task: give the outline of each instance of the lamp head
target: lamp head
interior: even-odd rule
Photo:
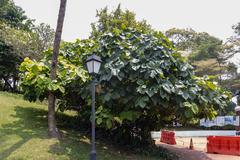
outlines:
[[[100,57],[94,54],[90,56],[89,56],[86,61],[87,67],[89,74],[98,74],[101,64],[101,62],[102,62]]]

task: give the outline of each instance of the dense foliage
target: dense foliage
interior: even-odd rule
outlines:
[[[12,47],[0,39],[0,78],[4,81],[5,85],[0,85],[0,89],[5,90],[17,91],[16,90],[16,78],[18,74],[18,72],[17,68],[19,64],[22,60],[20,56],[17,55]],[[10,84],[8,80],[9,77],[14,77],[13,85]]]
[[[28,18],[25,14],[25,11],[20,7],[15,5],[13,1],[14,0],[1,0],[0,3],[0,20],[5,23],[9,25],[14,28],[26,30],[30,30],[33,25],[33,20]]]
[[[20,64],[25,57],[28,57],[32,59],[42,59],[42,52],[52,46],[53,39],[54,35],[54,30],[51,29],[49,25],[43,24],[38,25],[34,25],[34,21],[26,16],[24,10],[20,7],[16,6],[12,0],[1,0],[0,3],[0,63],[1,70],[0,73],[0,83],[2,83],[2,87],[0,87],[0,90],[17,91],[17,83],[19,79],[18,72],[18,68]]]
[[[171,43],[161,32],[149,34],[144,34],[139,31],[128,29],[122,31],[104,34],[97,41],[85,40],[82,41],[78,40],[74,43],[66,43],[62,45],[59,58],[59,68],[57,73],[58,77],[56,81],[51,82],[49,78],[50,56],[48,51],[45,58],[38,62],[29,59],[25,59],[20,68],[23,73],[23,81],[22,85],[24,92],[25,98],[34,101],[38,99],[43,100],[47,95],[48,90],[54,91],[57,96],[60,109],[69,109],[79,107],[79,115],[83,121],[89,121],[90,113],[90,104],[91,100],[89,92],[89,85],[90,79],[84,66],[84,61],[89,53],[95,52],[102,58],[103,62],[97,83],[97,126],[104,129],[108,133],[114,137],[115,141],[137,145],[145,144],[150,142],[150,131],[162,127],[165,123],[170,124],[174,121],[185,123],[185,122],[203,117],[212,118],[216,115],[216,110],[224,110],[230,98],[228,93],[224,91],[206,77],[204,78],[198,78],[194,76],[193,68],[179,54],[175,52]]]
[[[186,53],[190,60],[193,61],[206,60],[212,58],[216,58],[216,59],[220,58],[223,51],[223,42],[219,39],[213,36],[212,36],[205,32],[197,32],[190,28],[191,29],[181,29],[173,28],[166,31],[166,36],[173,41],[176,47],[179,51],[183,51],[188,53]]]
[[[146,22],[146,20],[137,21],[135,13],[129,10],[122,10],[120,3],[117,8],[111,12],[109,11],[108,7],[106,7],[102,9],[97,11],[96,17],[98,18],[97,22],[91,24],[92,27],[91,38],[98,38],[103,34],[107,32],[116,32],[119,30],[125,29],[128,28],[133,28],[142,32],[147,33],[154,31],[151,26],[151,25]]]
[[[182,29],[174,28],[170,29],[165,32],[166,36],[173,42],[176,48],[183,56],[187,57],[189,61],[195,68],[196,75],[201,76],[205,75],[214,76],[215,78],[223,88],[231,89],[232,91],[237,89],[233,86],[238,76],[237,69],[237,64],[235,61],[231,60],[234,55],[239,51],[239,39],[237,35],[237,25],[233,26],[235,34],[228,39],[224,42],[221,40],[205,32],[197,32],[192,29]]]
[[[232,44],[234,49],[232,50],[236,53],[239,53],[240,51],[240,22],[232,26],[232,28],[234,31],[234,35],[229,38],[229,42]]]

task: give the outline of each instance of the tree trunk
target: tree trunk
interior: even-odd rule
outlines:
[[[58,57],[60,45],[62,33],[62,30],[64,21],[66,6],[67,0],[61,0],[60,2],[60,6],[59,11],[57,24],[54,42],[52,60],[50,77],[52,81],[56,79],[56,74],[58,59]],[[55,114],[55,101],[56,99],[54,93],[51,91],[49,91],[48,100],[48,132],[50,137],[53,138],[60,138],[60,134],[58,130],[56,125]]]
[[[217,59],[217,62],[220,70],[219,71],[219,75],[220,73],[219,78],[219,83],[221,86],[222,82],[222,68],[220,60]]]
[[[18,93],[17,83],[18,79],[17,74],[14,74],[12,78],[13,78],[13,89],[14,93]]]
[[[13,87],[11,85],[8,81],[8,78],[10,77],[3,77],[4,83],[4,91],[10,91],[10,89],[13,93]]]

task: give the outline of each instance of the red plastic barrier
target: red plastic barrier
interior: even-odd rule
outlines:
[[[163,130],[162,132],[161,130],[161,139],[160,140],[161,142],[169,144],[174,145],[176,144],[175,135],[176,134],[172,131],[167,131]]]
[[[208,136],[207,139],[207,152],[210,153],[215,153],[231,155],[236,155],[240,156],[240,136]]]
[[[164,131],[161,131],[161,135],[160,142],[164,142],[166,138],[166,131],[162,130]]]

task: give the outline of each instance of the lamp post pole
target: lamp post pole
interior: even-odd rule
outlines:
[[[235,108],[236,114],[236,116],[238,120],[238,124],[236,126],[236,135],[239,136],[240,136],[240,106],[238,106]]]
[[[93,73],[92,78],[93,78],[92,81],[92,109],[91,107],[92,111],[92,121],[91,119],[92,125],[92,149],[90,155],[90,160],[96,160],[96,153],[95,138],[95,77]]]
[[[96,152],[95,135],[95,91],[96,79],[95,75],[98,74],[101,65],[101,61],[102,62],[100,57],[94,54],[87,58],[86,63],[88,71],[89,74],[92,75],[92,86],[91,90],[92,92],[92,99],[91,114],[92,120],[91,118],[92,129],[91,142],[92,146],[90,154],[90,160],[96,160]]]

